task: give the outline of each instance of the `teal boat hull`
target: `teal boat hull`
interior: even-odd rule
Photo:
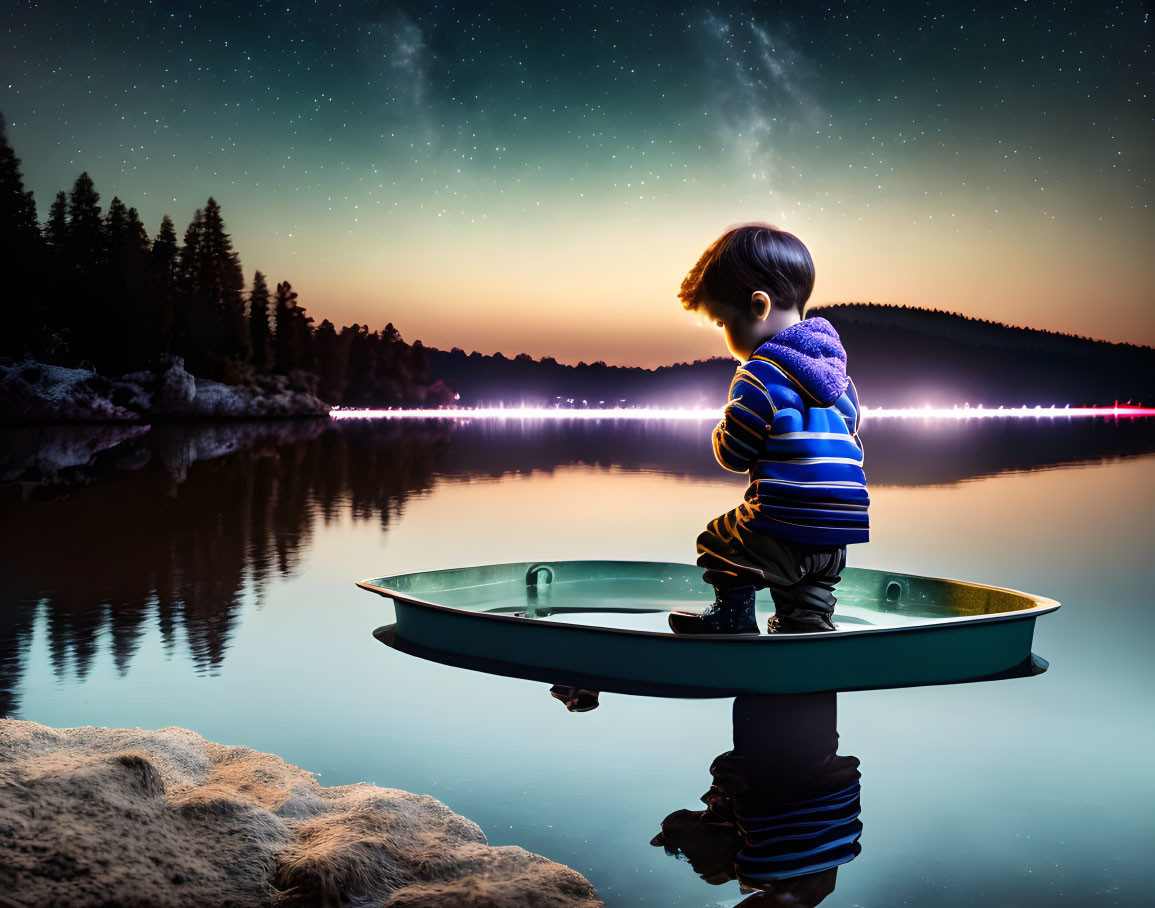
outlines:
[[[815,634],[676,636],[666,630],[590,625],[590,618],[658,615],[672,607],[701,608],[712,594],[695,565],[653,562],[557,561],[492,565],[389,576],[357,584],[394,601],[396,623],[377,629],[378,638],[392,647],[431,660],[492,673],[600,690],[673,696],[727,697],[742,694],[782,694],[873,689],[966,682],[1039,673],[1047,664],[1031,653],[1035,619],[1060,607],[1052,600],[1011,590],[958,581],[848,568],[838,589],[837,630]],[[582,603],[595,590],[623,590],[625,595],[587,606]],[[760,590],[758,607],[764,617],[774,610],[768,593]]]

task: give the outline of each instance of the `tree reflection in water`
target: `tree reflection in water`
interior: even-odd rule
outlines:
[[[90,668],[99,636],[109,635],[115,667],[124,674],[148,621],[154,619],[167,649],[182,635],[198,673],[213,673],[222,664],[246,586],[258,597],[271,577],[291,574],[311,544],[315,518],[329,523],[346,511],[356,521],[377,520],[384,528],[399,514],[409,495],[432,486],[436,447],[447,438],[447,428],[433,423],[423,427],[390,426],[372,434],[336,431],[323,422],[199,428],[170,426],[124,441],[92,457],[82,468],[24,464],[21,483],[9,482],[0,516],[0,532],[5,540],[0,563],[0,714],[11,715],[18,709],[13,697],[38,610],[43,608],[54,672],[83,678]]]

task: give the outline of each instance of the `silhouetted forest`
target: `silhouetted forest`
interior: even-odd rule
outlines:
[[[456,347],[449,352],[426,347],[432,377],[441,380],[460,395],[459,405],[469,407],[503,404],[568,408],[602,408],[649,406],[688,407],[722,407],[736,365],[733,360],[719,358],[652,369],[610,366],[603,362],[573,366],[559,363],[551,356],[536,360],[524,353],[508,359],[501,352],[486,356],[476,352],[468,354]]]
[[[428,383],[428,360],[420,343],[406,344],[392,324],[379,331],[357,324],[338,328],[327,319],[316,325],[288,281],[271,282],[257,270],[247,291],[239,253],[234,249],[217,200],[210,198],[193,216],[180,240],[173,220],[166,214],[151,239],[137,211],[115,196],[103,211],[101,198],[87,172],[78,176],[69,192],[58,191],[41,226],[32,192],[25,190],[19,161],[6,138],[0,115],[0,248],[5,249],[7,268],[0,356],[71,366],[86,365],[107,376],[164,369],[178,355],[192,374],[232,384],[244,383],[257,374],[281,374],[330,403],[358,406],[437,405],[452,399],[446,388]]]

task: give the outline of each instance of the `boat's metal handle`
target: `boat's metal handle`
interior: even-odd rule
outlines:
[[[552,567],[544,563],[535,563],[529,567],[526,573],[525,580],[527,587],[536,587],[539,581],[538,575],[544,571],[546,575],[546,584],[552,584],[554,577],[554,571]]]
[[[544,563],[535,563],[528,568],[525,577],[527,592],[527,598],[531,604],[526,608],[525,616],[530,618],[539,617],[545,617],[551,614],[550,605],[538,602],[540,574],[545,573],[546,592],[548,596],[554,577],[554,571],[552,567]]]

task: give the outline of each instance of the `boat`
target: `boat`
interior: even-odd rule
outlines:
[[[701,568],[691,564],[639,561],[565,560],[481,565],[394,575],[358,582],[359,587],[393,600],[396,619],[373,633],[390,647],[425,659],[484,672],[593,690],[677,697],[730,697],[742,694],[778,694],[879,689],[1022,677],[1044,672],[1048,663],[1031,652],[1036,618],[1060,608],[1056,600],[977,583],[847,567],[838,588],[834,631],[804,634],[675,636],[666,625],[671,609],[702,609],[713,600],[713,589],[702,581]],[[756,594],[760,627],[774,610],[768,589]]]

